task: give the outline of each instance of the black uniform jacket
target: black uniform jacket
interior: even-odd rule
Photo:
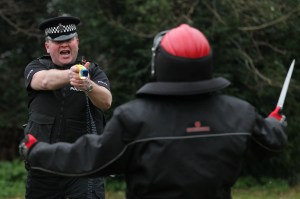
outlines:
[[[95,133],[102,133],[105,122],[103,112],[92,104],[84,92],[77,89],[69,84],[68,84],[61,88],[56,90],[34,90],[30,87],[30,83],[34,74],[42,70],[58,69],[63,70],[69,69],[72,65],[80,63],[78,62],[60,68],[52,63],[50,56],[44,56],[29,63],[25,69],[24,76],[25,74],[25,85],[27,89],[28,97],[29,119],[25,132],[26,133],[31,133],[40,141],[52,143],[61,141],[64,142],[73,142],[82,135],[87,133],[92,127],[91,121],[93,121]],[[109,82],[105,73],[95,63],[90,63],[89,72],[91,80],[100,85],[109,89]]]
[[[82,137],[73,144],[59,143],[51,145],[46,143],[38,142],[29,153],[29,161],[32,168],[67,176],[92,176],[125,173],[127,188],[125,196],[129,199],[222,199],[230,198],[230,189],[238,177],[243,157],[248,149],[260,156],[268,156],[281,150],[287,143],[287,138],[282,126],[277,120],[270,118],[263,118],[257,114],[253,106],[246,102],[230,96],[205,94],[191,97],[187,96],[162,96],[148,95],[142,96],[115,109],[112,117],[108,123],[102,136],[88,135]]]

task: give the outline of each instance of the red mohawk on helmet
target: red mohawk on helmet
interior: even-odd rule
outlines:
[[[170,54],[174,56],[189,58],[200,58],[206,56],[210,54],[210,46],[208,41],[202,32],[194,28],[193,28],[186,24],[183,24],[173,29],[166,33],[166,34],[162,39],[160,45]]]

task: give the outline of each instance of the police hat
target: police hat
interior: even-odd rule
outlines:
[[[76,36],[76,25],[80,24],[80,19],[76,17],[70,16],[58,16],[60,17],[56,17],[48,19],[39,24],[39,29],[45,32],[45,36],[50,39],[56,41],[61,41],[68,40]]]

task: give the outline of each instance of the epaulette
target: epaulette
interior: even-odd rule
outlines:
[[[50,68],[54,68],[54,65],[53,67],[52,61],[50,55],[44,55],[36,59],[40,62],[40,63],[46,66],[50,69]]]

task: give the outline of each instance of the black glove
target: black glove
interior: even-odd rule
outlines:
[[[287,126],[287,122],[286,117],[282,112],[282,108],[278,106],[277,106],[274,111],[269,114],[269,117],[272,117],[279,121],[279,122],[285,126]]]
[[[26,161],[27,159],[28,154],[30,150],[38,141],[37,140],[33,135],[29,134],[27,134],[24,139],[23,139],[19,145],[19,153],[22,158]]]

